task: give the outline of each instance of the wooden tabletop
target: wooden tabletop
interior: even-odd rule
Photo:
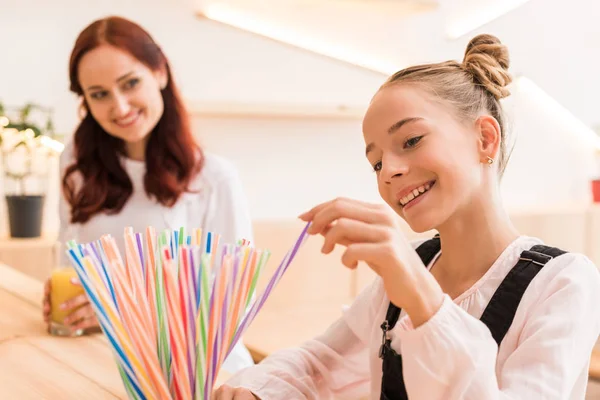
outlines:
[[[0,356],[0,392],[3,398],[20,399],[108,399],[112,398],[127,399],[126,394],[111,351],[103,335],[98,334],[76,338],[61,338],[49,336],[41,316],[42,283],[0,263]],[[281,308],[267,303],[245,335],[244,341],[255,358],[259,360],[280,349],[296,346],[322,332],[337,318],[341,316],[343,304],[349,304],[351,299],[341,304],[305,304],[301,307]],[[591,357],[590,376],[600,379],[600,350]],[[228,376],[225,372],[219,378],[220,382]]]
[[[264,307],[256,317],[244,335],[243,340],[254,359],[258,362],[278,350],[298,346],[304,342],[322,333],[335,321],[342,316],[343,307],[351,302],[351,298],[346,302],[338,302],[315,304],[303,303],[293,307],[279,307],[269,304],[269,299]]]
[[[44,399],[128,399],[110,347],[102,334],[98,334],[74,338],[64,338],[49,336],[42,318],[41,303],[44,284],[0,263],[0,372],[0,391],[3,399],[35,400]],[[227,378],[228,373],[224,372],[219,376],[219,382]]]

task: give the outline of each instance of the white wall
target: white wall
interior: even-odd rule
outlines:
[[[120,14],[140,22],[153,34],[171,59],[179,84],[188,99],[206,101],[234,101],[260,103],[298,103],[302,104],[364,106],[384,77],[208,21],[197,20],[187,2],[125,0],[86,4],[73,0],[57,0],[50,5],[40,0],[0,0],[2,18],[0,37],[15,38],[3,42],[3,57],[0,63],[0,99],[13,105],[31,100],[56,107],[57,127],[69,135],[76,123],[76,101],[68,91],[67,60],[77,33],[93,19],[110,14]],[[195,118],[195,126],[207,149],[231,158],[240,170],[255,218],[292,218],[317,202],[341,195],[355,197],[370,201],[378,201],[374,176],[364,158],[359,120],[307,119],[248,119]],[[514,133],[520,137],[503,184],[508,207],[516,208],[588,202],[591,151],[573,132],[572,126],[533,104],[524,97],[516,96],[511,105]],[[48,198],[45,231],[54,231],[57,223],[55,213],[57,191]]]
[[[597,142],[590,136],[586,135],[588,128],[559,104],[539,93],[539,87],[531,87],[532,82],[528,80],[517,80],[511,89],[512,93],[503,103],[508,118],[509,132],[514,143],[514,148],[502,182],[503,194],[507,208],[515,210],[541,211],[553,208],[576,209],[591,202],[591,187],[590,178],[600,175],[595,158]]]
[[[196,126],[203,143],[209,148],[232,159],[239,169],[249,197],[253,215],[257,218],[291,218],[319,202],[339,196],[353,197],[366,201],[381,202],[377,192],[375,176],[365,158],[360,121],[287,120],[236,119],[228,120],[210,118],[196,120]],[[590,202],[591,193],[589,177],[595,173],[594,151],[567,115],[533,99],[520,86],[514,86],[512,98],[504,102],[507,117],[510,140],[516,142],[502,182],[503,195],[507,209],[517,211],[536,211],[557,208],[578,208]]]
[[[57,0],[50,4],[41,0],[0,0],[0,36],[13,39],[3,41],[0,68],[0,100],[18,104],[31,99],[56,107],[57,128],[64,132],[71,132],[76,121],[76,100],[68,91],[68,57],[78,33],[93,20],[109,15],[120,15],[135,20],[148,30],[162,47],[171,61],[177,81],[186,97],[191,100],[212,101],[285,102],[357,106],[367,104],[372,93],[384,79],[382,75],[367,72],[324,57],[314,55],[268,40],[195,17],[192,7],[182,0],[109,0],[86,3],[75,0]]]
[[[195,121],[202,140],[208,148],[232,159],[238,167],[250,201],[251,211],[256,218],[293,218],[320,202],[340,196],[352,197],[368,201],[381,202],[377,190],[375,176],[364,155],[364,144],[361,131],[361,122],[357,120],[288,120],[241,119],[229,120],[209,118]]]
[[[299,0],[281,1],[282,7],[268,7],[274,0],[252,1],[231,0],[222,3],[244,4],[243,9],[267,25],[282,25],[295,34],[314,39],[320,38],[331,47],[344,49],[353,54],[361,54],[382,68],[400,68],[411,64],[452,59],[461,60],[468,41],[478,33],[490,33],[497,36],[510,48],[512,73],[530,77],[588,125],[600,125],[595,98],[600,89],[600,79],[593,68],[600,63],[600,25],[598,21],[600,2],[592,0],[532,0],[528,1],[510,0],[437,0],[438,7],[429,12],[402,14],[399,10],[405,2],[399,1],[350,2],[336,1],[310,2],[311,6]],[[461,21],[470,20],[476,23],[488,20],[484,17],[517,2],[522,5],[454,40],[446,35],[447,28]],[[340,10],[336,19],[326,18],[327,3],[337,3]],[[269,23],[273,14],[285,19],[283,23]],[[199,2],[216,3],[220,0],[195,0]],[[279,10],[295,6],[293,13]],[[396,6],[396,12],[389,10]],[[359,11],[348,12],[354,8]],[[387,7],[381,3],[390,3]]]
[[[3,41],[2,55],[11,55],[0,59],[0,101],[17,106],[29,100],[54,107],[57,130],[70,136],[77,122],[76,110],[77,100],[68,90],[68,58],[77,34],[93,20],[108,15],[121,15],[137,21],[152,34],[170,59],[178,83],[185,97],[193,102],[240,102],[278,104],[294,103],[331,106],[344,105],[351,107],[364,106],[384,79],[382,75],[361,70],[322,56],[315,55],[195,17],[192,6],[185,1],[151,0],[110,0],[85,4],[75,0],[59,0],[49,4],[40,0],[0,0],[0,37],[15,39]],[[57,191],[48,195],[45,231],[55,231],[57,217],[50,212],[56,208]],[[227,127],[213,126],[206,129],[217,142],[206,142],[216,150],[224,147],[217,139],[228,135]],[[347,127],[318,126],[311,129],[333,137],[347,135]],[[6,231],[5,207],[3,201],[0,209],[1,233]],[[274,130],[267,127],[256,130],[281,135],[282,129]],[[298,132],[302,131],[304,125],[300,123],[290,128]],[[312,144],[306,141],[298,144],[300,150]],[[249,140],[252,135],[245,135],[238,144]],[[260,204],[260,199],[253,196],[252,204]],[[252,182],[246,182],[251,192],[255,186]],[[274,207],[276,214],[282,216],[282,211]],[[55,188],[59,180],[54,177]]]

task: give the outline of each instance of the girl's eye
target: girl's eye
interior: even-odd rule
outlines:
[[[380,161],[376,162],[373,166],[372,165],[374,172],[379,172],[381,170],[382,166],[382,162]]]
[[[423,137],[424,136],[418,136],[409,139],[406,141],[404,147],[407,148],[411,148],[417,145],[419,142]]]

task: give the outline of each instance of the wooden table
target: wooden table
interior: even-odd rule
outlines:
[[[351,299],[344,303],[302,304],[292,307],[281,308],[270,306],[268,301],[248,329],[243,338],[244,343],[257,363],[277,350],[298,346],[304,342],[322,333],[336,320],[341,317],[344,304],[350,304]]]
[[[33,400],[46,399],[128,399],[111,350],[103,334],[99,334],[74,338],[61,338],[48,335],[42,318],[41,303],[44,285],[39,281],[27,276],[0,263],[0,372],[0,398],[5,399]],[[228,373],[224,372],[219,376],[219,383],[227,378]]]
[[[40,281],[44,281],[49,276],[51,271],[59,262],[59,258],[60,246],[54,234],[37,238],[18,238],[0,237],[0,263],[4,264]]]

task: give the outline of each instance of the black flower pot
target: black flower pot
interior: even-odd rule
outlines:
[[[13,195],[7,195],[6,198],[8,209],[10,232],[11,237],[16,238],[32,238],[41,236],[41,230],[44,201],[44,195],[23,196]]]

